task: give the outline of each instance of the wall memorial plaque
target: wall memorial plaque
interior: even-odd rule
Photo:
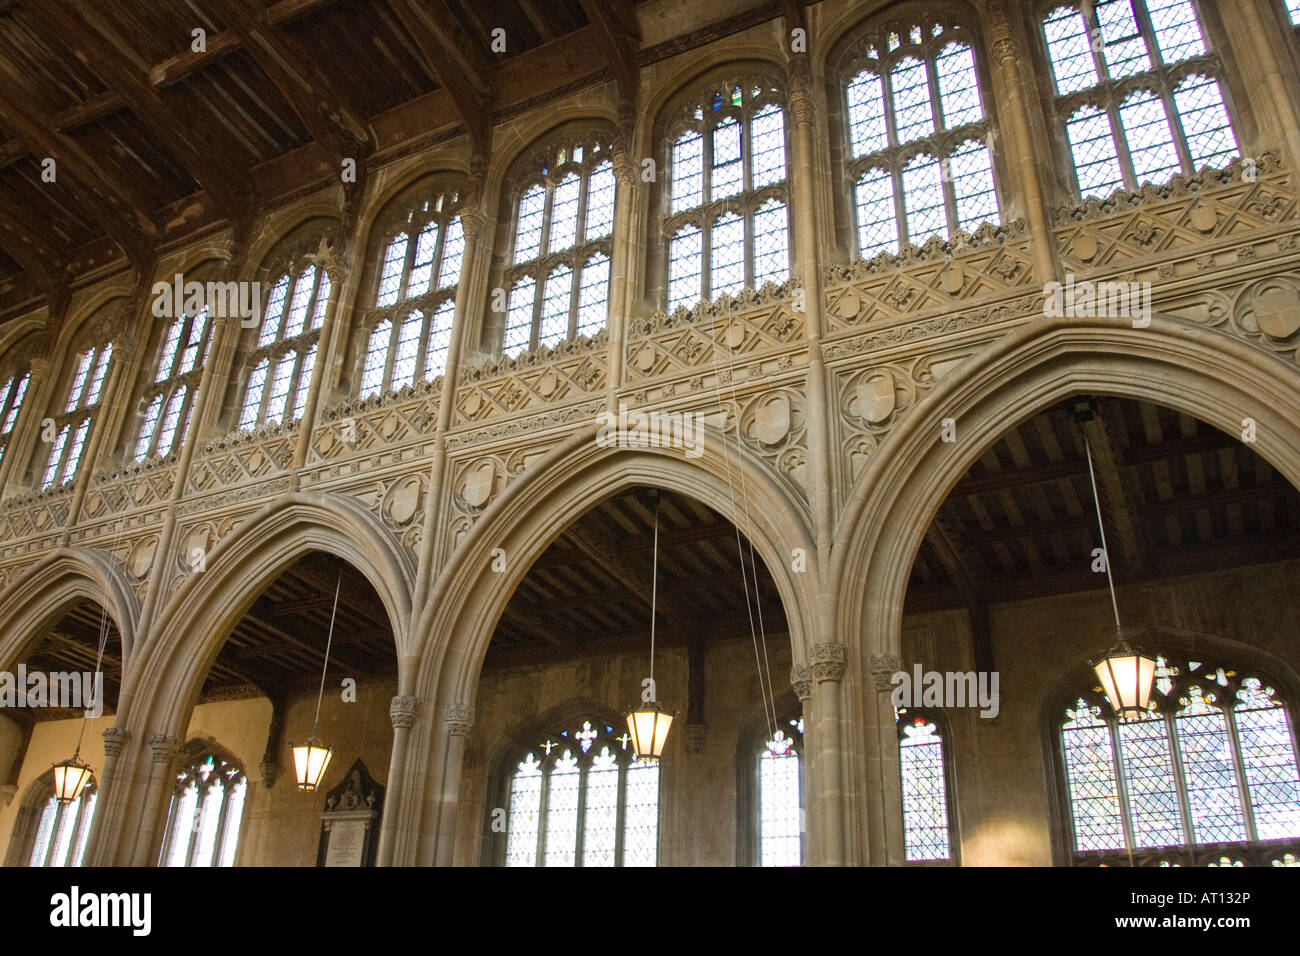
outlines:
[[[374,865],[385,788],[371,778],[363,761],[358,758],[348,771],[342,783],[327,793],[325,811],[320,814],[321,828],[317,866],[332,867],[357,867]]]

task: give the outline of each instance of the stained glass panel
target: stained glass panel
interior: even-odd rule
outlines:
[[[714,201],[737,194],[744,189],[743,166],[741,160],[741,149],[742,127],[740,121],[733,117],[715,126],[712,132],[712,147],[713,151],[710,192],[710,200]]]
[[[701,230],[694,226],[684,226],[672,239],[670,251],[669,310],[673,311],[680,306],[692,307],[700,300],[703,259],[703,238]]]
[[[514,259],[515,263],[527,262],[540,255],[542,230],[546,200],[546,188],[539,183],[529,188],[520,199],[519,212],[517,220]]]
[[[1191,0],[1146,0],[1147,11],[1162,60],[1166,63],[1174,63],[1207,52],[1201,29]]]
[[[1131,0],[1100,0],[1093,6],[1103,41],[1103,54],[1110,78],[1120,78],[1142,72],[1150,68],[1151,64],[1145,41],[1139,31]]]
[[[581,336],[594,336],[606,323],[608,310],[609,258],[601,252],[589,258],[583,267],[581,274],[581,285],[579,291],[577,334]]]
[[[506,859],[506,866],[535,866],[540,823],[540,810],[543,778],[540,766],[535,756],[530,752],[519,765],[511,783]]]
[[[783,732],[777,731],[781,738],[775,747],[770,740],[759,759],[759,834],[760,866],[800,866],[802,858],[800,757],[785,738]]]
[[[950,855],[946,782],[942,742],[933,723],[918,717],[912,725],[906,726],[900,744],[900,767],[902,788],[903,818],[906,860],[947,860]]]
[[[898,253],[898,232],[895,222],[895,208],[893,188],[893,178],[889,172],[880,169],[866,171],[855,188],[859,251],[862,258],[870,258],[881,252]]]
[[[902,175],[903,201],[906,214],[907,238],[912,245],[921,246],[931,234],[946,232],[947,221],[944,200],[942,164],[939,159],[921,153],[904,167]]]
[[[504,355],[511,356],[528,348],[531,340],[532,317],[536,282],[532,276],[524,276],[517,280],[510,294],[503,349]]]
[[[1095,85],[1099,79],[1092,53],[1087,27],[1083,18],[1075,7],[1063,6],[1050,11],[1044,20],[1043,26],[1058,94],[1068,94]]]
[[[317,270],[315,266],[309,266],[296,278],[288,316],[285,323],[284,338],[291,338],[301,334],[304,329],[308,309],[315,284]]]
[[[1192,686],[1185,698],[1180,698],[1180,707],[1175,720],[1194,838],[1197,843],[1230,842],[1246,839],[1241,800],[1225,716],[1215,705],[1215,696]]]
[[[392,331],[391,321],[384,319],[371,331],[359,397],[366,398],[383,390],[385,369]]]
[[[301,358],[301,367],[294,397],[291,421],[296,421],[301,418],[304,413],[310,384],[314,370],[314,365],[317,355],[317,344],[313,344]]]
[[[953,42],[944,47],[935,60],[944,125],[948,130],[983,119],[983,112],[973,52],[967,44]]]
[[[414,379],[424,317],[418,312],[412,312],[406,318],[400,327],[391,386],[391,390],[398,390],[412,384]]]
[[[253,428],[256,424],[261,401],[269,366],[269,359],[264,359],[251,371],[245,395],[245,400],[239,423],[240,430]]]
[[[614,866],[616,853],[619,771],[615,756],[607,745],[597,755],[587,772],[584,813],[583,866]]]
[[[754,285],[757,289],[769,282],[776,284],[784,283],[789,277],[788,238],[787,212],[785,204],[775,199],[769,199],[754,213],[754,267],[755,271]]]
[[[635,761],[627,770],[623,860],[623,865],[648,867],[657,865],[659,780],[660,769],[658,763],[645,761]]]
[[[703,202],[703,137],[700,132],[692,130],[681,135],[674,144],[672,155],[672,208],[674,212],[696,207]]]
[[[576,242],[577,232],[578,209],[582,182],[581,177],[575,173],[569,173],[555,188],[552,209],[547,251],[552,253],[569,248]]]
[[[580,772],[576,758],[570,750],[565,750],[551,769],[548,777],[545,852],[545,866],[574,866],[576,861],[576,847],[579,804]]]
[[[587,242],[611,235],[613,226],[616,186],[612,163],[605,162],[593,169],[589,178],[584,237]]]
[[[752,187],[758,189],[782,181],[786,177],[785,156],[784,113],[780,108],[770,104],[755,114],[751,121],[752,159]]]
[[[1174,91],[1174,101],[1186,138],[1193,165],[1197,170],[1206,166],[1220,168],[1238,153],[1239,149],[1217,81],[1208,77],[1193,75],[1183,80]]]
[[[1076,849],[1083,851],[1125,848],[1126,841],[1119,799],[1110,728],[1100,717],[1100,709],[1081,699],[1067,714],[1068,719],[1062,726],[1062,740]]]
[[[991,152],[982,142],[969,141],[956,149],[947,160],[956,204],[958,228],[972,232],[984,221],[996,223],[1000,217],[993,176]]]
[[[1081,196],[1106,196],[1125,184],[1110,119],[1106,113],[1091,106],[1086,106],[1079,109],[1068,122],[1066,126]]]
[[[745,221],[739,214],[729,213],[717,219],[711,231],[711,267],[710,284],[711,298],[715,299],[724,293],[735,294],[745,287]]]
[[[287,274],[280,276],[272,287],[265,309],[258,344],[259,348],[265,347],[275,341],[278,336],[280,322],[289,288],[290,279]],[[401,254],[404,256],[404,246]]]
[[[436,288],[445,289],[457,286],[461,273],[465,248],[465,240],[461,216],[455,216],[447,226]]]
[[[386,251],[381,269],[376,305],[381,308],[393,305],[398,301],[409,236],[405,233],[401,233],[390,241]],[[263,337],[258,346],[265,346],[275,339],[274,334],[268,339],[264,330]],[[276,297],[273,291],[272,300]]]
[[[1136,845],[1142,847],[1156,847],[1183,844],[1184,838],[1178,794],[1166,724],[1162,716],[1156,713],[1147,713],[1139,717],[1119,722],[1118,739],[1128,793],[1128,804]]]
[[[29,867],[38,867],[46,865],[46,861],[59,808],[58,802],[54,797],[50,797],[43,808],[32,850],[28,862]]]
[[[931,135],[934,131],[934,119],[931,103],[929,82],[925,62],[910,55],[899,60],[891,70],[890,79],[897,139],[900,144]]]
[[[854,157],[862,156],[885,148],[888,144],[882,83],[880,77],[872,71],[861,71],[847,84],[847,95],[850,130],[850,140]]]
[[[405,298],[420,296],[428,292],[433,278],[434,261],[438,243],[439,229],[437,221],[429,221],[421,231],[417,239],[415,251],[406,291]]]
[[[1234,711],[1240,751],[1252,808],[1257,839],[1264,840],[1300,837],[1300,780],[1288,716],[1285,709],[1273,699],[1273,688],[1265,688],[1257,678],[1244,678]]]
[[[551,272],[546,280],[542,306],[541,321],[538,339],[538,346],[552,347],[567,338],[569,330],[569,320],[573,281],[573,271],[567,266],[560,266]]]
[[[432,317],[425,360],[424,379],[431,380],[445,373],[448,350],[450,345],[455,307],[455,300],[448,298],[441,303]]]

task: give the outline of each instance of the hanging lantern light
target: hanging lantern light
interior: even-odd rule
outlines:
[[[1139,715],[1148,709],[1155,673],[1156,661],[1137,652],[1130,647],[1121,635],[1118,644],[1092,665],[1112,708],[1120,718]]]
[[[629,735],[636,757],[645,760],[657,760],[661,757],[669,730],[675,715],[663,709],[657,700],[654,678],[654,660],[657,593],[657,565],[659,517],[658,490],[652,489],[649,494],[655,499],[653,548],[652,553],[652,588],[650,634],[650,675],[641,705],[626,714]]]
[[[340,571],[328,635],[315,719],[311,733],[304,744],[291,745],[294,760],[297,789],[304,792],[312,792],[318,789],[332,756],[333,748],[317,740],[317,732],[324,686],[341,585],[342,572]]]
[[[55,765],[52,770],[54,779],[54,794],[58,803],[67,804],[78,799],[87,785],[94,778],[90,766],[79,761],[79,749],[72,758]]]
[[[626,715],[628,730],[634,752],[639,758],[656,760],[661,757],[668,733],[675,715],[663,710],[657,701],[648,701]]]
[[[316,791],[323,777],[332,756],[333,748],[321,744],[313,734],[304,744],[292,746],[298,790],[306,792]]]

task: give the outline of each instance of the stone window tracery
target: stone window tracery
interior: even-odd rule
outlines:
[[[662,233],[667,241],[667,306],[669,311],[743,291],[788,281],[790,266],[789,179],[784,87],[768,76],[748,75],[714,81],[678,110],[664,131],[664,159],[669,191]]]
[[[1080,196],[1105,196],[1117,189],[1136,189],[1145,183],[1162,184],[1176,174],[1223,166],[1240,152],[1220,80],[1222,69],[1191,0],[1099,0],[1093,3],[1053,3],[1042,16],[1041,23],[1056,90],[1056,112],[1063,125]]]
[[[21,863],[31,867],[58,867],[82,865],[97,800],[97,787],[93,780],[88,783],[76,800],[61,804],[55,797],[52,771],[42,776],[36,802],[41,808],[32,834],[30,847],[21,858]]]
[[[881,253],[897,254],[904,244],[921,245],[931,236],[953,237],[958,231],[973,232],[983,222],[999,223],[1000,215],[986,106],[987,97],[976,37],[968,26],[948,19],[921,16],[906,20],[891,20],[862,35],[840,67],[843,78],[847,176],[851,187],[855,238],[858,254],[867,259]]]
[[[1151,708],[1141,716],[1118,719],[1098,689],[1089,688],[1066,706],[1059,728],[1073,858],[1078,863],[1124,862],[1131,846],[1141,862],[1177,865],[1211,863],[1225,855],[1263,865],[1282,865],[1283,855],[1300,850],[1300,782],[1292,717],[1274,684],[1252,671],[1240,672],[1215,663],[1159,656]]]
[[[504,861],[506,866],[655,866],[658,860],[660,769],[656,762],[636,760],[624,727],[594,718],[574,721],[551,734],[512,763],[507,787],[508,820]]]
[[[512,186],[513,219],[504,274],[505,318],[502,353],[509,357],[540,346],[552,347],[579,336],[595,336],[607,322],[616,185],[610,133],[600,131],[565,136],[528,155],[524,172]]]
[[[237,429],[243,431],[265,425],[288,424],[300,418],[304,410],[316,359],[321,327],[328,309],[331,292],[331,278],[314,255],[300,255],[281,268],[270,270],[273,276],[262,312],[262,320],[246,362],[247,374]]]
[[[77,353],[66,400],[58,414],[52,416],[54,423],[54,435],[41,484],[42,490],[60,486],[74,477],[79,466],[93,418],[98,409],[113,353],[112,341],[100,341]]]
[[[158,865],[173,867],[190,867],[233,866],[247,787],[242,768],[209,751],[193,759],[178,773],[171,803],[165,839]]]
[[[213,325],[208,305],[169,320],[163,335],[158,363],[151,384],[146,388],[141,400],[144,416],[135,447],[134,460],[140,461],[151,455],[166,457],[184,441],[211,341]]]
[[[444,373],[450,344],[456,297],[466,246],[460,210],[465,192],[463,183],[442,178],[420,186],[413,195],[401,199],[399,213],[385,225],[373,308],[365,323],[369,330],[360,387],[361,398],[436,378]]]
[[[16,369],[0,382],[0,462],[3,462],[28,386],[30,375],[25,367]]]

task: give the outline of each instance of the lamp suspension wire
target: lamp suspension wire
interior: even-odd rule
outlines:
[[[657,581],[659,522],[659,497],[657,493],[655,499],[652,559],[652,591],[650,633],[650,658],[649,673],[651,683],[650,685],[657,703],[657,687],[654,682],[655,630],[657,611]]]
[[[327,643],[315,717],[311,736],[314,738],[318,726],[321,707],[329,654],[332,643],[332,634],[334,629],[341,586],[342,571],[340,568],[327,639]]]
[[[765,719],[768,729],[769,739],[774,739],[777,728],[776,705],[767,652],[765,631],[763,625],[756,567],[754,567],[754,596],[751,604],[749,577],[738,523],[733,522],[742,577],[742,584],[755,658]],[[737,514],[735,486],[732,477],[731,458],[727,442],[725,417],[726,413],[722,393],[722,379],[719,362],[715,315],[711,315],[710,336],[713,342],[713,362],[717,403],[724,416],[722,442],[724,464],[733,516]],[[727,343],[728,369],[732,403],[737,412],[736,434],[737,458],[740,459],[739,406],[734,373],[734,352],[728,339]],[[748,492],[743,469],[738,462],[744,518],[747,529],[752,529]],[[752,533],[751,536],[751,561],[753,558]],[[756,626],[755,604],[758,608]]]
[[[1098,520],[1099,530],[1109,589],[1116,625],[1117,634],[1122,638],[1122,630],[1108,547],[1106,539],[1095,474],[1088,436],[1085,431],[1084,438],[1091,487]]]

